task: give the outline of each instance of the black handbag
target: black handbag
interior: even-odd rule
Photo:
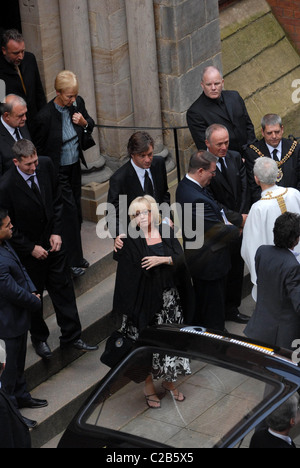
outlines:
[[[127,337],[124,333],[115,330],[107,340],[104,352],[103,353],[100,358],[100,361],[106,365],[111,368],[115,366],[133,349],[134,345],[134,341]]]
[[[82,134],[81,147],[83,151],[85,151],[96,145],[91,133],[86,129],[85,128]]]

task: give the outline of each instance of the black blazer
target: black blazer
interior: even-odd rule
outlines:
[[[5,173],[0,182],[0,197],[1,203],[8,211],[14,227],[13,237],[10,241],[22,260],[23,256],[29,256],[36,245],[41,245],[46,249],[50,248],[49,239],[52,234],[62,235],[62,224],[61,220],[63,207],[62,203],[60,186],[53,167],[52,161],[46,157],[40,157],[38,166],[36,172],[43,200],[43,204],[41,204],[34,194],[32,190],[18,172],[15,166]]]
[[[206,190],[195,183],[184,177],[178,185],[176,192],[176,202],[181,205],[183,218],[182,225],[182,231],[187,262],[192,277],[203,280],[214,280],[224,277],[229,271],[231,267],[230,253],[230,249],[239,238],[239,230],[233,225],[226,225],[221,215],[219,206]],[[197,230],[198,236],[202,226],[204,231],[203,245],[196,248],[187,248],[187,242],[191,242],[187,235],[187,229]],[[205,208],[203,214],[197,210],[201,205]],[[190,221],[187,214],[188,205],[191,208]],[[192,222],[192,226],[188,225]]]
[[[0,245],[0,335],[1,339],[7,339],[19,337],[28,331],[30,327],[30,312],[41,309],[41,301],[31,293],[36,292],[36,288],[29,277],[25,269],[22,265],[17,255],[12,248],[9,243],[5,243],[6,249],[4,245]]]
[[[26,101],[28,109],[27,116],[30,128],[34,117],[37,113],[47,102],[41,80],[40,75],[35,56],[29,52],[25,52],[24,58],[20,66],[20,70],[26,87],[26,95],[25,93],[19,76],[16,70],[4,57],[2,53],[0,53],[0,79],[4,80],[6,84],[6,95],[11,94],[15,94],[21,97]]]
[[[6,394],[0,389],[0,448],[31,448],[31,440],[30,433],[28,428],[24,422],[20,413],[14,406]]]
[[[221,124],[228,128],[230,140],[229,149],[236,151],[242,154],[244,146],[256,140],[254,127],[247,111],[244,101],[237,91],[222,91],[222,98],[226,109],[223,109],[218,105],[217,100],[208,98],[203,92],[187,111],[187,123],[194,141],[198,149],[206,150],[205,137],[205,132],[208,127],[213,124]]]
[[[300,264],[294,255],[287,249],[264,245],[259,247],[256,254],[255,261],[257,277],[257,301],[255,310],[246,327],[244,332],[246,336],[266,343],[272,346],[280,346],[288,349],[292,349],[292,342],[300,337]]]
[[[249,210],[250,203],[248,191],[246,170],[240,154],[229,150],[225,158],[227,167],[226,172],[227,180],[217,166],[216,176],[212,178],[211,182],[208,188],[213,197],[224,210],[229,221],[238,227],[240,227],[243,220],[241,214],[246,214]]]
[[[290,157],[281,167],[283,174],[283,178],[278,182],[276,184],[283,187],[292,187],[300,190],[300,145],[298,144]],[[246,150],[245,157],[246,171],[247,169],[248,184],[251,195],[251,202],[253,203],[257,201],[261,198],[261,189],[255,182],[253,172],[254,161],[261,156],[254,150],[248,146]],[[272,157],[265,142],[264,138],[252,144],[266,157]],[[282,158],[288,153],[294,142],[288,139],[282,138]]]
[[[281,448],[297,448],[292,440],[292,444],[290,444],[284,440],[277,437],[270,433],[267,428],[266,428],[259,430],[254,433],[251,439],[249,448],[274,448],[272,449]]]
[[[16,141],[10,133],[5,127],[0,120],[0,175],[2,175],[13,165],[13,161],[14,155],[12,149],[13,146]],[[24,139],[31,140],[31,137],[28,129],[26,125],[24,127],[19,129],[21,134]]]
[[[137,197],[145,194],[135,170],[130,161],[129,161],[122,166],[111,176],[107,200],[107,202],[115,207],[115,213],[108,212],[107,220],[109,229],[113,237],[115,237],[121,233],[127,233],[127,226],[124,226],[125,219],[129,225],[129,220],[127,212],[130,204]],[[154,187],[154,198],[158,204],[165,203],[170,204],[170,195],[168,189],[167,176],[164,157],[154,156],[150,170],[153,179]],[[120,195],[127,196],[127,204],[121,206],[119,197]]]
[[[63,143],[62,136],[62,114],[55,108],[54,99],[44,106],[35,118],[32,134],[32,138],[35,145],[36,145],[38,154],[46,155],[52,159],[55,168],[58,173],[60,165],[61,152]],[[76,105],[71,106],[69,110],[71,115],[77,112],[81,113],[88,123],[87,131],[91,133],[95,125],[94,120],[89,115],[86,109],[84,100],[79,95],[76,100]],[[87,167],[87,166],[81,146],[82,137],[84,130],[82,126],[73,124],[78,136],[79,146],[79,157],[82,163]]]

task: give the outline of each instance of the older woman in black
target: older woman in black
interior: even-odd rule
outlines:
[[[194,306],[191,280],[185,265],[184,255],[179,242],[175,237],[173,229],[167,225],[159,224],[159,213],[157,204],[151,196],[145,195],[134,200],[129,207],[129,214],[132,219],[128,237],[124,239],[124,246],[117,254],[118,264],[114,300],[114,311],[123,316],[122,330],[130,337],[136,341],[141,330],[149,325],[167,323],[192,323]],[[174,383],[179,375],[186,375],[190,374],[189,360],[183,357],[154,354],[151,373],[146,379],[144,392],[147,403],[150,408],[160,408],[160,401],[153,380],[163,379],[162,387],[171,393],[175,399],[180,402],[185,399],[184,395],[175,387]]]
[[[52,159],[61,184],[64,209],[63,220],[63,239],[64,247],[68,254],[69,261],[73,276],[79,276],[84,273],[83,268],[88,267],[88,263],[83,257],[80,229],[82,221],[81,206],[81,162],[86,166],[82,148],[82,139],[84,131],[92,132],[95,124],[87,112],[83,98],[78,95],[79,84],[76,76],[72,71],[64,70],[58,74],[55,80],[56,97],[47,104],[38,114],[35,119],[33,139],[39,155],[46,155]]]

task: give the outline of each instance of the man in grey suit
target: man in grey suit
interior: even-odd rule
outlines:
[[[263,245],[258,248],[255,259],[257,278],[257,301],[255,310],[244,331],[245,335],[250,338],[262,341],[272,346],[277,346],[289,349],[293,349],[293,341],[300,338],[300,265],[293,251],[294,247],[298,244],[300,235],[300,215],[294,213],[286,212],[276,219],[274,227],[274,246],[268,245]]]
[[[20,139],[32,140],[31,139],[26,123],[27,105],[23,98],[13,94],[7,96],[1,106],[0,133],[0,176],[4,174],[13,164],[14,154],[12,150],[14,143]]]

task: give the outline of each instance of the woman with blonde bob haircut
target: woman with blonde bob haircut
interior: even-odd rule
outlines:
[[[161,217],[159,211],[158,206],[154,198],[148,195],[143,195],[145,196],[138,197],[134,200],[129,207],[128,213],[131,219],[132,225],[138,225],[138,218],[136,217],[136,213],[145,210],[146,207],[151,214],[151,219],[154,226],[157,226],[161,224]]]
[[[123,320],[121,329],[129,337],[136,341],[141,330],[148,326],[166,323],[180,324],[184,322],[188,324],[192,321],[194,308],[193,293],[191,281],[185,262],[182,248],[171,227],[160,222],[159,210],[155,200],[149,195],[136,198],[130,205],[128,210],[131,221],[127,238],[124,238],[123,248],[118,251],[115,257],[118,262],[113,309]],[[148,407],[154,409],[161,407],[159,394],[155,388],[153,380],[163,379],[162,385],[164,392],[169,391],[177,402],[184,402],[185,396],[173,385],[179,375],[186,375],[190,374],[189,360],[183,357],[154,354],[151,368],[145,382],[144,393]]]
[[[79,276],[84,273],[84,269],[90,265],[83,257],[81,234],[82,215],[81,210],[81,163],[87,167],[83,152],[83,137],[86,132],[91,133],[95,125],[94,121],[87,112],[83,98],[78,95],[79,87],[77,76],[71,71],[63,70],[56,76],[54,85],[57,96],[47,104],[38,114],[35,120],[33,140],[37,148],[38,154],[49,156],[53,162],[61,185],[64,211],[62,216],[63,226],[63,241],[73,276]]]

